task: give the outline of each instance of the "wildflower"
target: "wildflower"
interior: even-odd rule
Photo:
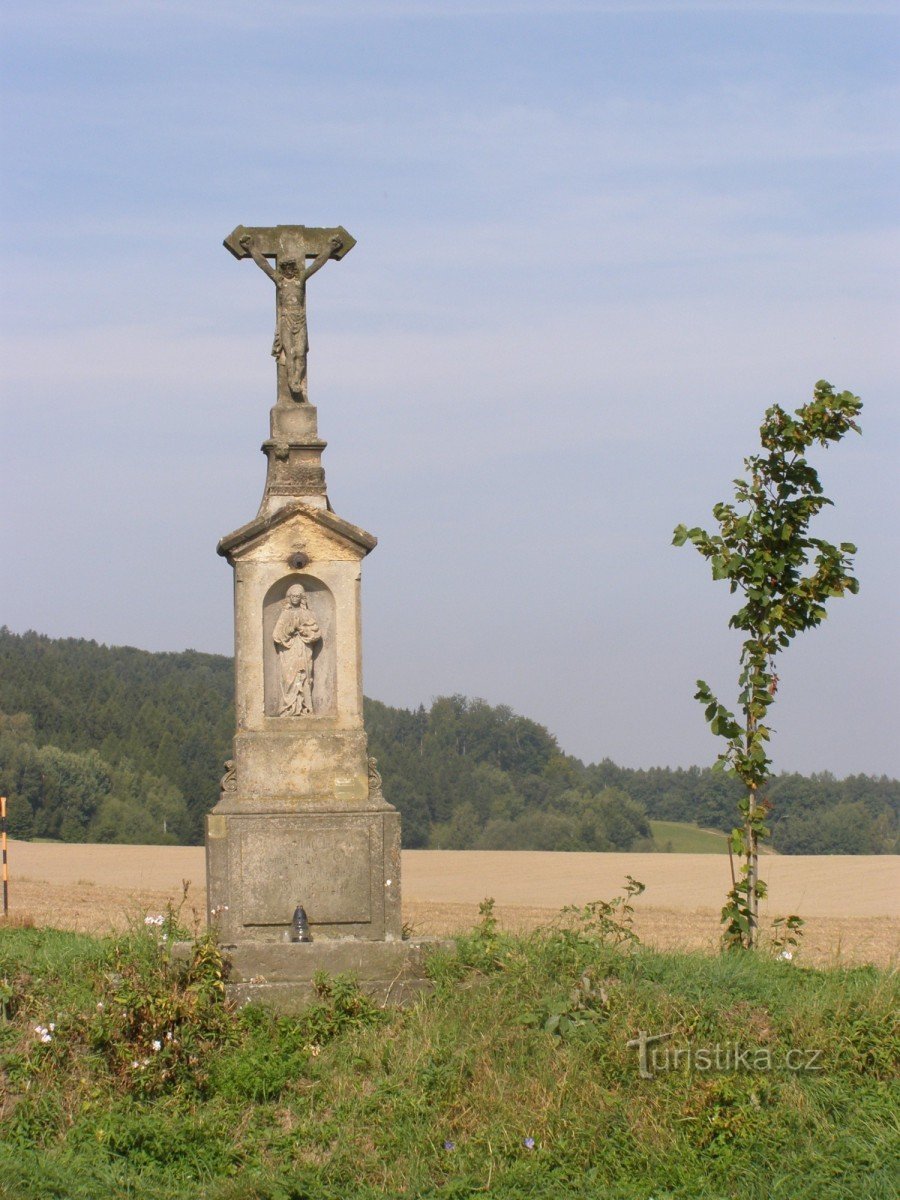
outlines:
[[[170,1030],[167,1031],[165,1036],[166,1040],[170,1042],[174,1040],[174,1033]]]
[[[97,1010],[102,1012],[104,1008],[104,1005],[102,1001],[96,1004]]]
[[[445,1151],[451,1151],[455,1150],[455,1143],[449,1139],[445,1140],[443,1144]]]
[[[783,949],[778,956],[780,960],[791,962],[793,958],[793,953],[787,949]]]
[[[51,1031],[55,1029],[55,1025],[51,1023],[49,1027],[41,1025],[37,1025],[34,1027],[34,1031],[38,1036],[40,1040],[43,1044],[49,1044],[52,1040],[52,1035]]]
[[[162,1047],[162,1043],[159,1039],[152,1040],[152,1048],[154,1052],[160,1051]]]
[[[133,1060],[131,1064],[132,1068],[134,1069],[138,1069],[140,1068],[140,1064],[137,1060]]]
[[[310,1056],[315,1057],[319,1056],[321,1052],[321,1047],[315,1044],[310,1044],[307,1048]]]
[[[55,1023],[50,1022],[52,1023],[49,1023],[48,1030],[52,1033],[53,1031],[54,1033],[56,1028]]]
[[[52,1035],[48,1032],[42,1035],[40,1039],[43,1044],[48,1044],[52,1041]]]
[[[147,926],[163,926],[165,918],[162,914],[157,914],[155,915],[147,915],[144,919],[144,924]]]
[[[526,1149],[530,1150],[534,1149],[535,1145],[535,1139],[532,1137],[526,1137],[523,1141],[523,1145]]]

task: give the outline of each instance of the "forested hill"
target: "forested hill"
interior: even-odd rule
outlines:
[[[214,803],[233,731],[233,664],[230,658],[193,652],[155,653],[75,639],[54,640],[34,633],[18,635],[0,628],[0,792],[10,797],[10,834],[20,837],[52,837],[69,841],[200,842],[204,815]],[[726,831],[733,824],[739,785],[708,768],[631,770],[606,761],[588,766],[561,752],[554,736],[542,726],[505,708],[455,695],[410,712],[367,700],[365,713],[371,752],[378,760],[387,796],[402,812],[404,844],[409,847],[593,850],[653,848],[648,818],[687,821]],[[786,853],[879,853],[897,851],[900,783],[882,778],[781,775],[772,786],[774,845]]]
[[[234,732],[232,659],[194,652],[152,653],[129,647],[108,647],[92,641],[48,638],[31,632],[18,636],[3,627],[0,631],[0,713],[6,714],[0,734],[0,779],[10,798],[10,830],[14,836],[59,837],[66,841],[201,842],[204,815],[217,799],[217,786]]]

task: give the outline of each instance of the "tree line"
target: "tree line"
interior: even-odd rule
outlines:
[[[0,627],[0,790],[10,798],[10,835],[88,841],[197,844],[203,840],[203,818],[214,803],[234,729],[232,659],[198,652],[156,653],[76,639],[53,639],[34,633],[18,635]],[[604,760],[590,765],[562,752],[554,736],[543,726],[504,707],[453,695],[409,711],[366,699],[365,719],[371,753],[378,761],[386,796],[402,813],[404,846],[412,848],[591,850],[654,849],[649,819],[684,821],[727,832],[731,828],[739,782],[708,768],[635,770]],[[782,774],[771,784],[773,846],[784,853],[890,853],[899,850],[900,783],[886,778]]]

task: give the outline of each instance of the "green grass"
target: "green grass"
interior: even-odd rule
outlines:
[[[727,853],[726,834],[719,831],[704,829],[692,824],[659,820],[649,820],[656,850],[678,853],[708,853],[723,854]]]
[[[280,1019],[252,1006],[234,1014],[221,1002],[219,952],[204,941],[185,976],[170,967],[159,929],[138,930],[124,939],[98,939],[44,930],[0,929],[0,1102],[0,1195],[27,1200],[94,1200],[101,1196],[165,1200],[368,1200],[375,1197],[609,1198],[613,1200],[838,1200],[895,1197],[891,1163],[897,1161],[897,981],[874,968],[810,971],[763,954],[713,957],[656,953],[623,938],[621,907],[610,915],[587,910],[554,929],[518,938],[501,934],[489,916],[457,949],[431,958],[434,995],[410,1010],[384,1013],[344,980],[320,981],[320,1001],[301,1019]],[[651,1080],[640,1078],[636,1051],[626,1045],[641,1031],[671,1033],[670,1048],[746,1047],[771,1054],[772,1069],[700,1070],[673,1060]],[[814,1070],[790,1070],[784,1061],[790,1050],[819,1055]],[[47,1043],[34,1027],[56,1025]]]

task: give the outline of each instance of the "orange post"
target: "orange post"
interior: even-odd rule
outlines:
[[[2,847],[2,881],[3,903],[3,915],[8,916],[8,870],[7,847],[7,797],[0,797],[0,847]]]

